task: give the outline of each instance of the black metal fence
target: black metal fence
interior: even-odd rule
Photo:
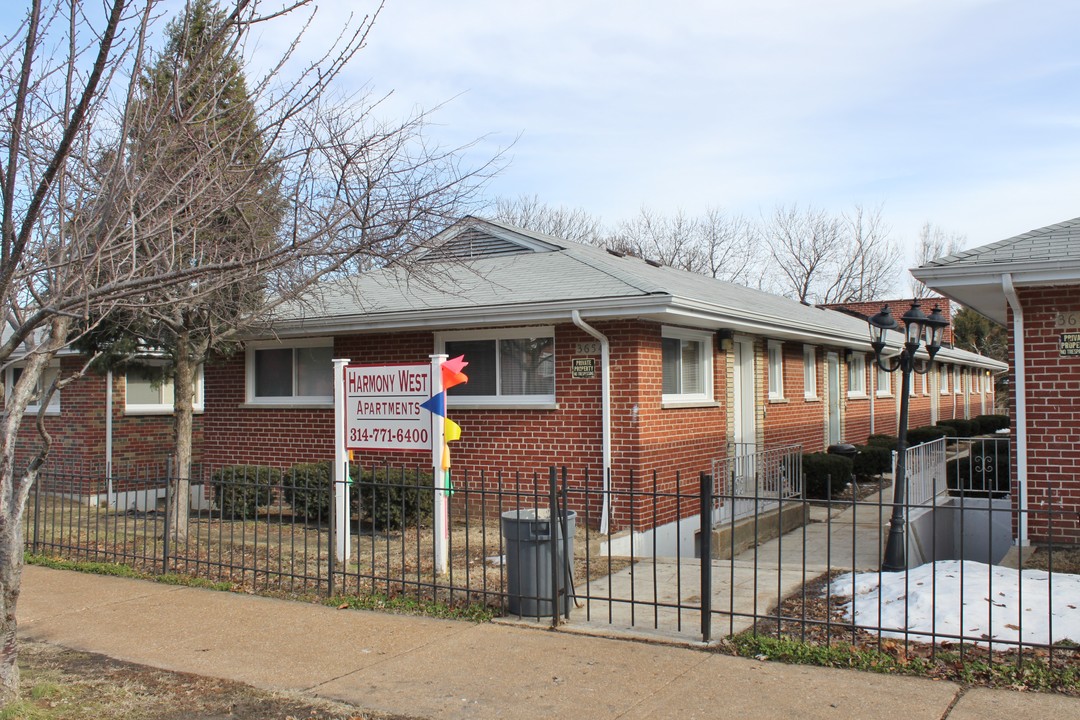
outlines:
[[[102,475],[73,468],[55,468],[43,474],[30,499],[25,522],[26,550],[36,554],[129,565],[147,573],[191,576],[240,590],[302,598],[356,596],[489,607],[496,612],[549,623],[596,627],[697,642],[746,633],[923,653],[932,658],[942,651],[1001,663],[1032,655],[1075,664],[1080,633],[1080,552],[1051,543],[1059,532],[1080,525],[1080,513],[1051,495],[1021,511],[998,472],[1008,465],[1006,452],[978,440],[949,441],[943,493],[906,507],[908,571],[885,574],[878,569],[892,506],[888,483],[853,483],[841,496],[818,499],[736,494],[734,483],[716,482],[710,474],[602,477],[555,467],[532,473],[455,473],[449,498],[446,573],[436,573],[438,546],[432,513],[436,492],[430,469],[417,467],[355,467],[346,489],[350,520],[344,556],[336,550],[334,488],[327,463],[276,470],[253,467],[205,468],[191,474],[186,519],[167,512],[178,490],[167,465]],[[1031,556],[1021,557],[1009,545],[1022,524],[1044,542]],[[758,508],[744,519],[721,511],[736,504]],[[986,457],[992,455],[997,470],[988,477]]]

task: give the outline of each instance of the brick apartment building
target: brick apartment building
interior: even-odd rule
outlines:
[[[911,272],[928,286],[1007,327],[1010,337],[1010,403],[1016,449],[1012,459],[1018,505],[1025,510],[1018,530],[1019,544],[1055,542],[1080,544],[1080,529],[1074,520],[1066,520],[1051,513],[1080,511],[1080,344],[1080,217],[936,260]]]
[[[844,312],[813,306],[630,257],[485,220],[467,218],[447,230],[428,257],[431,272],[407,276],[391,268],[319,287],[305,303],[279,311],[272,338],[251,338],[242,352],[206,365],[198,391],[195,442],[196,461],[209,466],[238,463],[280,465],[333,458],[332,357],[365,364],[424,362],[435,351],[467,357],[470,382],[449,391],[448,412],[464,431],[453,452],[454,469],[496,484],[500,473],[545,471],[551,465],[566,466],[572,477],[603,478],[608,469],[613,485],[650,482],[653,470],[670,479],[677,470],[689,485],[736,444],[761,448],[798,444],[808,453],[838,442],[864,442],[870,433],[896,433],[899,403],[899,376],[875,371],[866,322],[854,308]],[[161,460],[171,449],[171,387],[134,373],[87,377],[65,388],[46,417],[58,459],[113,466]],[[911,426],[995,411],[991,375],[1006,367],[988,358],[945,346],[936,371],[915,379],[911,402]],[[613,528],[628,520],[614,511]],[[891,347],[899,349],[900,335],[892,332]],[[78,359],[62,357],[59,370]],[[893,303],[899,316],[909,305]]]

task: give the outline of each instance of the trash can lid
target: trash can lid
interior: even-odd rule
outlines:
[[[855,455],[859,453],[855,445],[847,443],[841,443],[839,444],[830,445],[827,449],[827,453],[831,454],[846,455]]]

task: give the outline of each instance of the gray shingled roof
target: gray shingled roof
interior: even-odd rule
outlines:
[[[518,239],[532,248],[528,253],[507,253],[504,243],[493,243],[500,253],[451,262],[416,262],[407,270],[401,268],[373,271],[351,279],[320,284],[303,302],[280,308],[273,326],[281,335],[410,329],[443,329],[529,323],[567,322],[573,310],[579,310],[585,319],[644,318],[666,323],[715,329],[724,327],[780,339],[829,344],[869,350],[867,323],[848,314],[803,304],[798,301],[631,257],[491,221],[467,218],[443,233],[446,241],[469,232],[469,242],[476,244],[476,231],[485,229],[503,238]],[[966,353],[954,359],[1000,369],[995,362]]]
[[[1050,261],[1059,262],[1080,261],[1080,217],[1037,229],[983,246],[937,259],[926,264],[922,268],[939,267],[954,267],[978,265],[1042,262]]]

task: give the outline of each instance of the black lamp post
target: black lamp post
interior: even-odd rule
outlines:
[[[910,309],[901,317],[905,339],[900,354],[885,361],[882,355],[886,330],[899,330],[899,325],[886,304],[881,312],[868,319],[872,346],[876,365],[887,372],[901,371],[902,380],[893,505],[889,534],[881,570],[892,572],[906,569],[905,513],[906,493],[906,452],[911,371],[924,375],[931,369],[935,355],[941,347],[943,332],[948,323],[937,306],[928,317],[921,311],[918,299],[914,299]],[[929,360],[921,361],[921,367],[916,364],[916,352],[924,341]]]

